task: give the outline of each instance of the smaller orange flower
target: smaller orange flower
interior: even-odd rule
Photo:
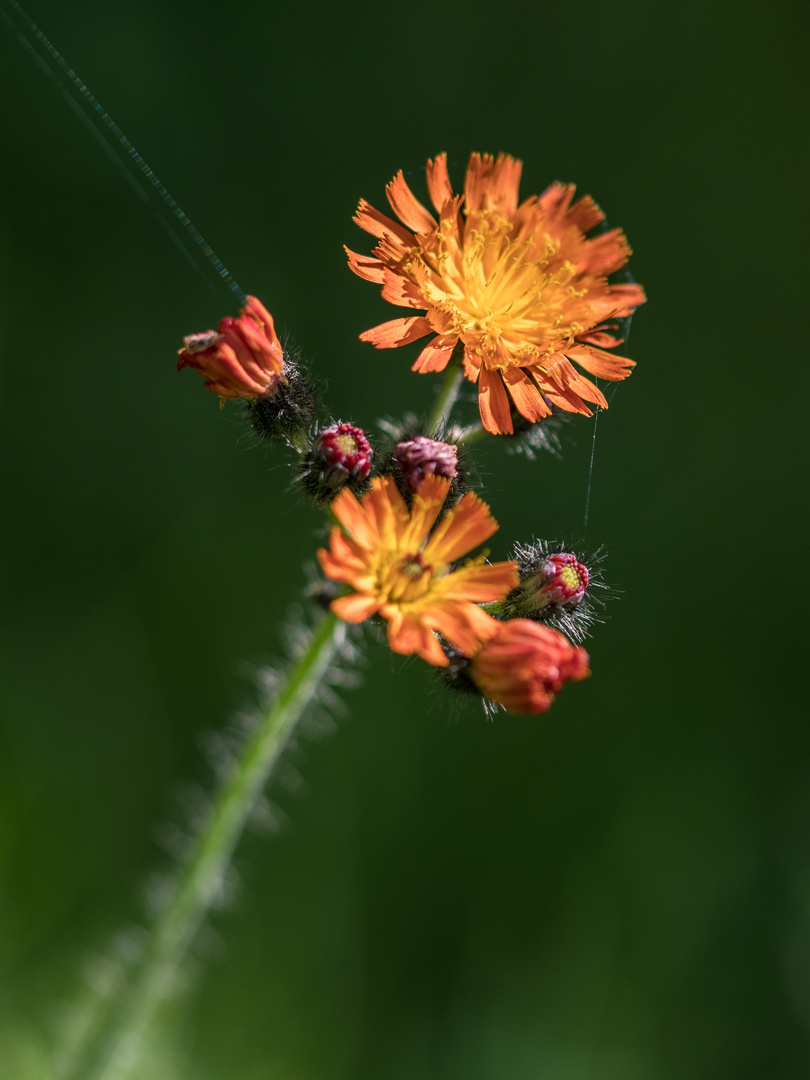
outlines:
[[[556,694],[566,682],[583,679],[589,675],[588,654],[583,648],[572,645],[563,635],[531,620],[513,619],[500,624],[499,632],[473,656],[469,672],[478,687],[488,699],[503,706],[508,712],[522,714],[539,714],[549,710]]]
[[[331,504],[331,511],[344,528],[332,528],[329,550],[320,549],[317,554],[324,573],[333,580],[349,583],[355,591],[332,602],[332,610],[342,619],[357,624],[378,613],[388,621],[388,641],[392,651],[406,655],[415,653],[435,666],[445,667],[449,664],[434,630],[468,656],[497,633],[500,624],[477,604],[499,600],[516,585],[518,578],[514,562],[487,564],[482,555],[453,570],[451,564],[494,534],[498,527],[486,503],[471,493],[466,494],[431,532],[448,496],[452,480],[436,475],[425,476],[409,510],[392,477],[375,477],[370,490],[359,501],[349,489],[344,489]]]
[[[178,371],[187,366],[194,368],[204,377],[206,388],[220,396],[221,406],[227,398],[244,398],[253,399],[272,393],[282,379],[284,365],[283,350],[276,334],[272,316],[257,298],[249,296],[237,319],[226,317],[221,320],[217,331],[210,330],[185,336],[183,349],[179,351]]]

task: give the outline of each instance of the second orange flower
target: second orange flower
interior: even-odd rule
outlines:
[[[321,549],[317,556],[326,575],[333,580],[348,583],[354,591],[333,601],[331,608],[342,619],[357,624],[378,613],[388,621],[388,641],[393,652],[418,655],[435,666],[447,667],[448,661],[434,630],[468,656],[496,634],[501,624],[477,605],[501,599],[518,583],[517,569],[513,561],[489,564],[480,556],[453,570],[452,564],[494,534],[498,527],[485,502],[469,492],[435,525],[450,491],[451,479],[431,474],[424,478],[409,510],[392,477],[374,478],[370,491],[359,500],[346,488],[329,507],[342,528],[332,528],[329,550]]]

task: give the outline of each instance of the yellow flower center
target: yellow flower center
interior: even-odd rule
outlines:
[[[388,602],[396,604],[405,604],[421,598],[429,589],[434,573],[434,568],[424,562],[421,554],[406,554],[390,553],[389,557],[379,568],[377,574],[377,586],[380,595],[385,597]]]
[[[514,367],[527,357],[554,350],[558,343],[573,338],[587,309],[587,289],[577,290],[571,285],[577,271],[573,263],[559,258],[560,243],[545,233],[531,232],[493,210],[470,213],[461,236],[454,221],[443,220],[434,234],[413,252],[415,257],[405,269],[415,278],[427,306],[451,318],[447,332],[455,334],[481,352],[488,368]]]

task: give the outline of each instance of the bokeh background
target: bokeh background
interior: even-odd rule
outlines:
[[[242,884],[232,908],[214,918],[149,1080],[802,1080],[810,1074],[810,735],[806,697],[806,348],[807,152],[803,7],[797,3],[449,3],[297,5],[29,0],[30,12],[160,176],[244,288],[261,296],[313,366],[335,414],[373,428],[378,416],[428,408],[437,383],[408,372],[412,349],[380,354],[356,336],[390,314],[375,289],[347,271],[340,245],[365,246],[350,218],[359,195],[382,207],[384,185],[399,167],[422,196],[424,160],[445,149],[458,184],[470,150],[505,151],[524,159],[523,195],[563,178],[594,196],[635,247],[631,268],[651,299],[635,318],[629,352],[639,364],[597,426],[588,528],[583,522],[594,426],[587,420],[568,426],[564,458],[529,462],[486,444],[477,459],[500,530],[491,547],[502,558],[515,538],[562,536],[608,549],[607,576],[623,593],[590,643],[594,678],[567,690],[546,718],[496,718],[438,692],[426,670],[370,643],[362,687],[345,693],[346,713],[306,735],[269,791],[277,829],[245,838],[236,860]],[[197,276],[12,35],[0,25],[0,312],[3,569],[0,747],[0,1074],[12,1080],[48,1078],[48,1051],[64,1013],[86,993],[88,961],[141,919],[143,884],[168,860],[157,843],[188,785],[211,783],[200,742],[253,699],[251,671],[283,653],[283,621],[305,582],[301,565],[321,541],[319,516],[291,496],[284,454],[253,448],[232,405],[221,412],[193,373],[175,374],[174,355],[182,334],[210,326],[235,303],[210,273]]]

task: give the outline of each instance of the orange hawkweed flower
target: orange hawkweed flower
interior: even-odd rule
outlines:
[[[502,705],[509,712],[523,714],[538,714],[548,710],[556,695],[566,682],[585,678],[589,675],[588,654],[583,648],[572,645],[562,634],[528,619],[512,619],[500,624],[498,633],[473,656],[469,671],[474,681],[483,694],[494,703]]]
[[[450,490],[451,479],[431,474],[424,478],[409,510],[392,477],[374,478],[370,490],[359,500],[346,488],[333,500],[330,510],[344,528],[332,528],[329,550],[320,549],[317,554],[324,573],[333,580],[348,583],[356,591],[332,601],[332,610],[342,619],[357,624],[378,613],[388,621],[388,642],[394,653],[417,654],[435,666],[449,665],[434,630],[467,655],[473,653],[497,632],[500,624],[477,604],[501,599],[519,580],[514,562],[487,564],[482,555],[453,570],[451,564],[494,534],[498,527],[486,503],[471,493],[466,494],[431,532]]]
[[[435,333],[412,367],[417,372],[443,371],[459,341],[464,347],[463,365],[466,378],[478,383],[480,415],[485,428],[492,433],[513,433],[511,406],[530,422],[541,420],[553,407],[590,416],[587,402],[607,408],[603,394],[573,366],[610,381],[626,378],[634,361],[605,351],[620,344],[610,320],[627,316],[646,299],[642,288],[634,284],[609,285],[607,278],[625,264],[631,251],[621,230],[614,229],[588,239],[585,234],[605,218],[589,195],[572,202],[575,186],[553,183],[542,195],[517,202],[522,163],[506,155],[471,155],[462,196],[453,194],[444,154],[427,163],[427,187],[439,221],[413,196],[400,171],[385,190],[402,226],[361,200],[354,222],[380,240],[370,258],[347,250],[350,268],[361,277],[382,285],[382,297],[397,306],[424,311],[381,324],[360,335],[379,348],[394,348]]]
[[[222,405],[227,398],[255,399],[273,392],[282,380],[284,367],[283,350],[275,331],[272,316],[257,298],[249,296],[237,319],[226,317],[221,320],[217,331],[209,330],[184,337],[184,347],[178,354],[178,371],[187,366],[194,368],[205,378],[205,388],[219,395]]]

